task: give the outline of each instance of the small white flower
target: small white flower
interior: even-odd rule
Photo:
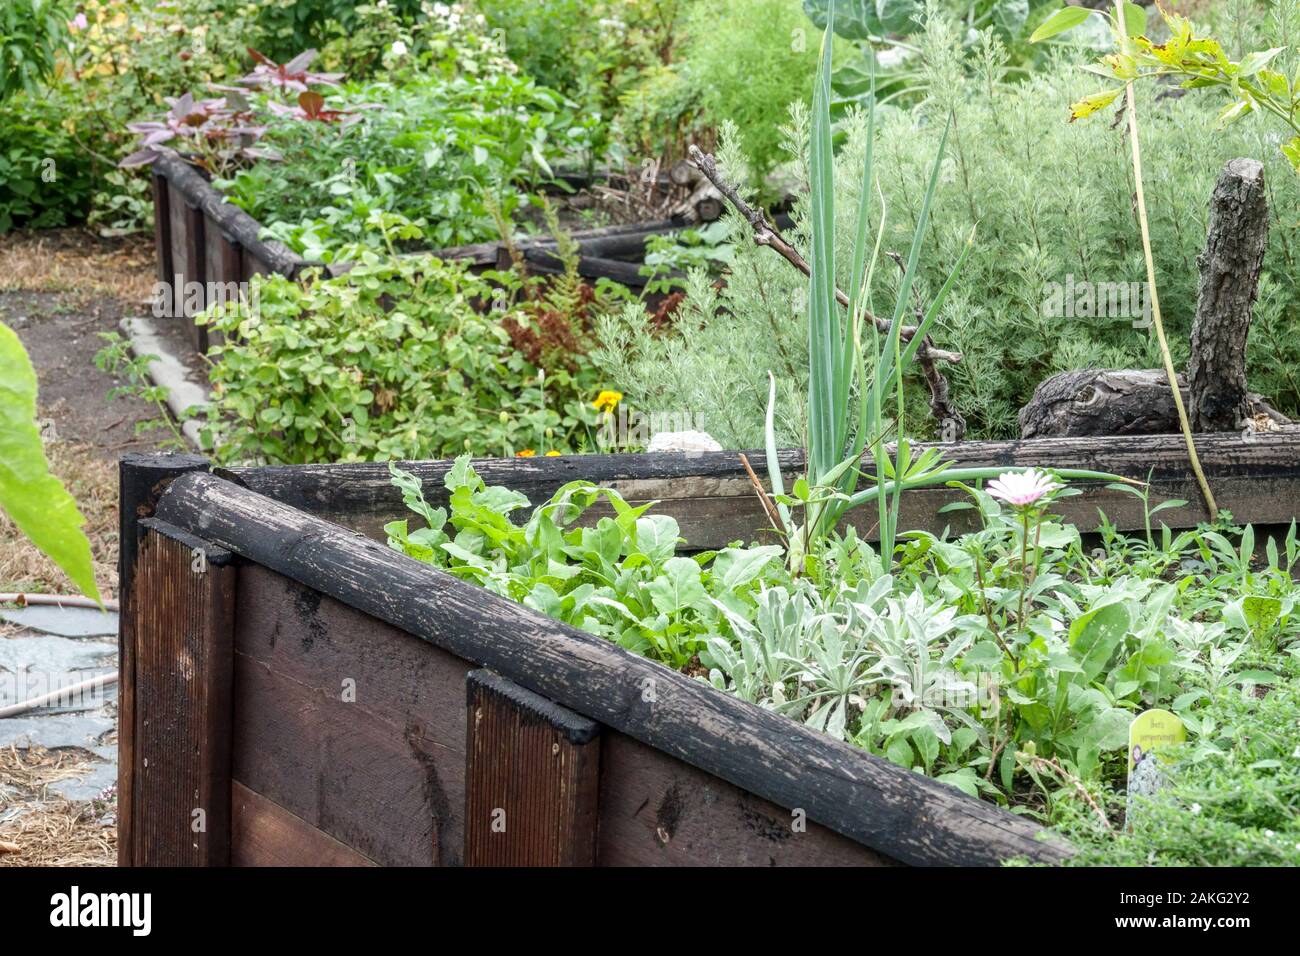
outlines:
[[[1265,837],[1271,839],[1275,836],[1275,832],[1270,829],[1265,829],[1264,832]]]
[[[1202,808],[1199,803],[1193,803],[1190,808],[1191,814],[1199,814]]]
[[[391,51],[394,56],[399,57],[403,57],[407,55],[408,51],[408,47],[403,41],[399,39],[392,44]]]
[[[1006,472],[990,482],[987,489],[990,495],[1018,507],[1028,506],[1036,502],[1048,493],[1061,487],[1046,474],[1035,469],[1029,469],[1023,472]]]

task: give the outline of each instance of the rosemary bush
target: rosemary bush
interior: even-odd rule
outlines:
[[[1062,46],[1040,72],[1014,85],[1004,77],[1004,49],[992,34],[964,54],[952,22],[933,16],[920,37],[931,97],[913,112],[883,108],[877,112],[876,164],[890,217],[883,249],[905,252],[947,113],[955,115],[918,279],[924,298],[939,288],[977,222],[978,237],[933,334],[939,345],[964,353],[962,364],[946,369],[971,437],[1004,437],[1018,434],[1017,412],[1041,379],[1062,370],[1087,367],[1159,367],[1159,352],[1140,315],[1069,318],[1047,314],[1051,283],[1142,283],[1145,276],[1134,211],[1124,128],[1105,121],[1068,125],[1064,105],[1096,91],[1096,79],[1077,69],[1078,52]],[[1221,99],[1195,89],[1177,98],[1157,87],[1138,90],[1147,165],[1147,198],[1165,323],[1176,364],[1185,364],[1196,296],[1198,254],[1204,245],[1210,192],[1224,161],[1241,155],[1264,161],[1273,222],[1248,353],[1249,383],[1287,414],[1300,415],[1300,345],[1289,331],[1299,316],[1300,183],[1277,148],[1277,131],[1261,121],[1215,129]],[[606,320],[602,361],[629,401],[646,408],[691,411],[725,447],[758,447],[768,369],[787,376],[807,366],[801,322],[806,280],[769,250],[752,246],[744,223],[732,222],[736,251],[727,288],[719,292],[703,281],[691,282],[675,336],[658,340],[635,326],[631,313]],[[837,207],[856,207],[864,124],[850,121],[837,163]],[[742,161],[732,136],[725,134],[721,162],[732,181],[744,181]],[[787,144],[806,142],[806,110],[794,106]],[[782,440],[796,443],[802,414],[787,401]],[[806,208],[795,208],[794,242],[806,249]],[[933,424],[917,417],[908,426],[921,431]],[[792,399],[804,391],[801,381],[791,388]]]

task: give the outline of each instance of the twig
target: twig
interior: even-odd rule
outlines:
[[[806,276],[811,274],[810,266],[800,253],[780,233],[762,212],[751,207],[721,175],[713,157],[692,144],[689,149],[691,161],[749,224],[756,244],[770,247]],[[948,382],[936,366],[936,362],[958,363],[963,359],[960,353],[935,348],[927,335],[918,349],[915,357],[923,372],[931,393],[930,407],[935,418],[942,422],[952,422],[952,440],[959,440],[964,436],[965,420],[951,404]],[[866,318],[874,322],[878,330],[887,334],[892,323],[863,309]],[[900,341],[910,341],[917,332],[916,326],[902,326],[899,331]],[[836,287],[835,295],[838,302],[847,308],[851,307],[848,296]]]
[[[1192,433],[1191,426],[1182,398],[1171,354],[1164,332],[1145,199],[1134,86],[1131,80],[1125,86],[1125,98],[1136,201],[1146,269],[1153,325],[1187,450],[1191,467],[1201,491],[1211,520],[1218,515],[1217,504],[1201,465]],[[1130,52],[1131,42],[1125,31],[1121,30],[1121,51],[1126,54]],[[1123,0],[1115,0],[1117,22],[1122,24],[1124,20]]]
[[[1072,774],[1059,764],[1055,758],[1047,759],[1034,755],[1029,762],[1038,770],[1048,769],[1064,783],[1071,785],[1076,792],[1093,811],[1106,831],[1114,833],[1113,828],[1102,809],[1084,786],[1079,778]]]
[[[769,518],[773,523],[773,527],[779,530],[783,530],[783,524],[779,515],[750,464],[746,455],[742,453],[739,457],[760,499]]]

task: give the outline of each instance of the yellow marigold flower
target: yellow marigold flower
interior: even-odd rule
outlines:
[[[623,393],[615,390],[601,390],[592,405],[598,410],[605,411],[613,411],[623,398]]]
[[[531,449],[524,449],[516,452],[516,457],[532,457],[536,454],[535,450]]]
[[[561,455],[561,452],[554,450],[550,450],[545,453],[545,457],[557,457]]]

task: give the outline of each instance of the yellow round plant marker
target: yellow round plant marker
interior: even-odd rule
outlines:
[[[1159,750],[1186,741],[1186,729],[1180,718],[1168,711],[1161,709],[1153,709],[1140,714],[1130,725],[1128,756],[1128,796],[1138,795],[1151,796],[1164,786],[1164,775],[1160,766]]]

